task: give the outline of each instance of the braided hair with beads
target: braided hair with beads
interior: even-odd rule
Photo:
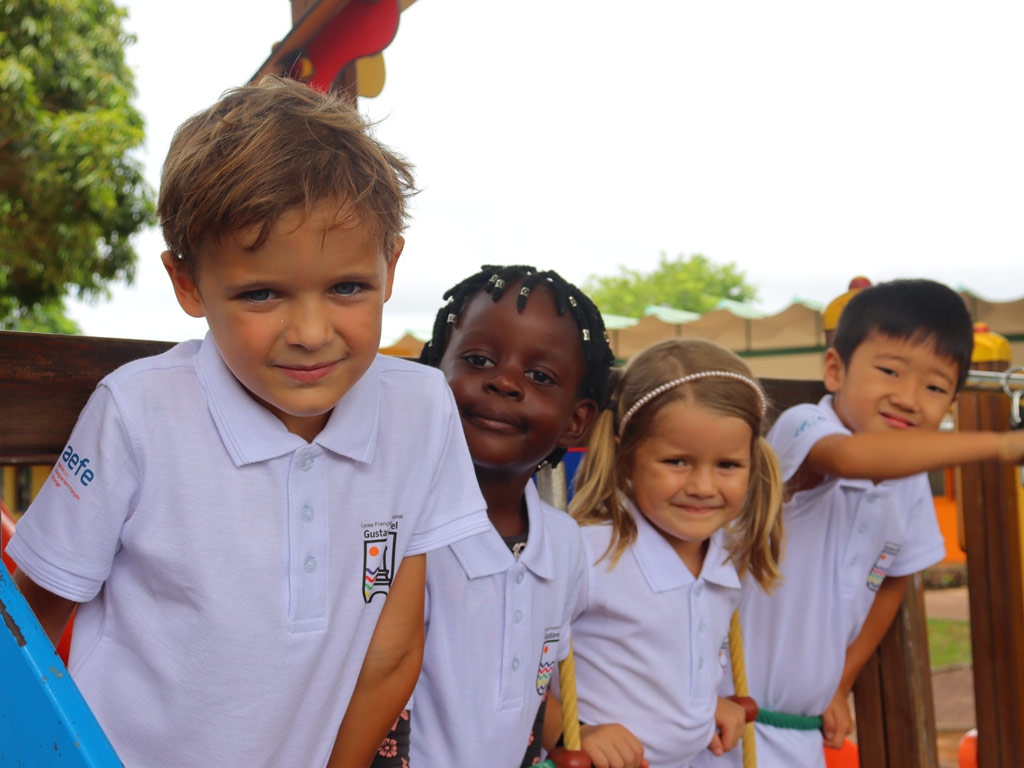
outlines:
[[[552,296],[559,316],[570,313],[580,330],[580,341],[585,367],[585,372],[578,394],[579,399],[593,399],[601,408],[607,399],[609,371],[615,360],[602,317],[595,304],[581,290],[554,271],[538,271],[535,267],[524,265],[495,266],[483,265],[480,271],[457,284],[444,293],[443,297],[447,302],[438,312],[433,325],[431,340],[424,346],[418,361],[433,367],[439,367],[453,329],[467,303],[480,292],[488,293],[494,302],[499,301],[508,286],[519,285],[516,308],[522,312],[531,294],[538,285],[547,288]],[[554,467],[565,453],[565,448],[557,448],[545,460]]]

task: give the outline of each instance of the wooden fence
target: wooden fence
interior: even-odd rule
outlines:
[[[963,501],[963,532],[968,558],[976,708],[979,737],[979,764],[988,768],[1019,768],[1024,765],[1024,593],[1016,470],[993,463],[963,468],[959,473],[960,497]],[[172,345],[162,342],[0,332],[0,463],[52,463],[61,452],[80,411],[99,379],[127,361],[161,352]],[[867,664],[854,689],[861,763],[866,768],[938,768],[936,737],[921,582],[916,578],[908,590],[901,612],[874,658]],[[1002,393],[965,391],[958,405],[960,428],[1005,430],[1009,425],[1008,399]],[[766,379],[763,386],[779,410],[801,402],[816,402],[825,391],[819,381]]]

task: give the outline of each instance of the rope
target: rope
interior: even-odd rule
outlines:
[[[756,721],[764,724],[787,729],[809,731],[822,729],[824,719],[820,716],[808,716],[787,714],[763,709],[759,709]]]
[[[563,742],[565,747],[570,750],[581,750],[580,726],[578,716],[576,686],[574,666],[574,657],[570,638],[569,652],[566,658],[559,663],[559,680],[561,696],[561,704],[563,728]]]
[[[728,639],[733,676],[734,690],[737,696],[749,696],[745,667],[742,633],[740,625],[738,610],[733,613],[731,620]],[[753,721],[745,724],[742,740],[742,762],[743,768],[756,768],[757,761],[756,756],[755,730]],[[761,719],[759,713],[758,722]]]

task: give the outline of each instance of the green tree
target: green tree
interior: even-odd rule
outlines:
[[[144,139],[143,119],[130,102],[135,93],[133,76],[124,59],[124,47],[135,40],[121,28],[126,12],[106,0],[0,0],[0,328],[25,327],[45,317],[61,325],[64,296],[92,298],[109,296],[109,283],[133,280],[136,257],[129,237],[153,221],[153,194],[143,177],[140,161],[132,154]]]
[[[618,276],[591,276],[584,282],[584,289],[603,312],[641,318],[649,305],[659,305],[701,313],[709,312],[723,298],[738,301],[754,300],[757,296],[756,288],[746,282],[745,275],[732,263],[717,265],[701,254],[695,254],[687,258],[682,254],[670,260],[663,251],[656,269],[647,273],[621,266]]]

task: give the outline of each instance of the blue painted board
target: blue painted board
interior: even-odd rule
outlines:
[[[116,768],[122,764],[61,660],[5,568],[0,565],[0,768],[36,768],[41,766]]]

